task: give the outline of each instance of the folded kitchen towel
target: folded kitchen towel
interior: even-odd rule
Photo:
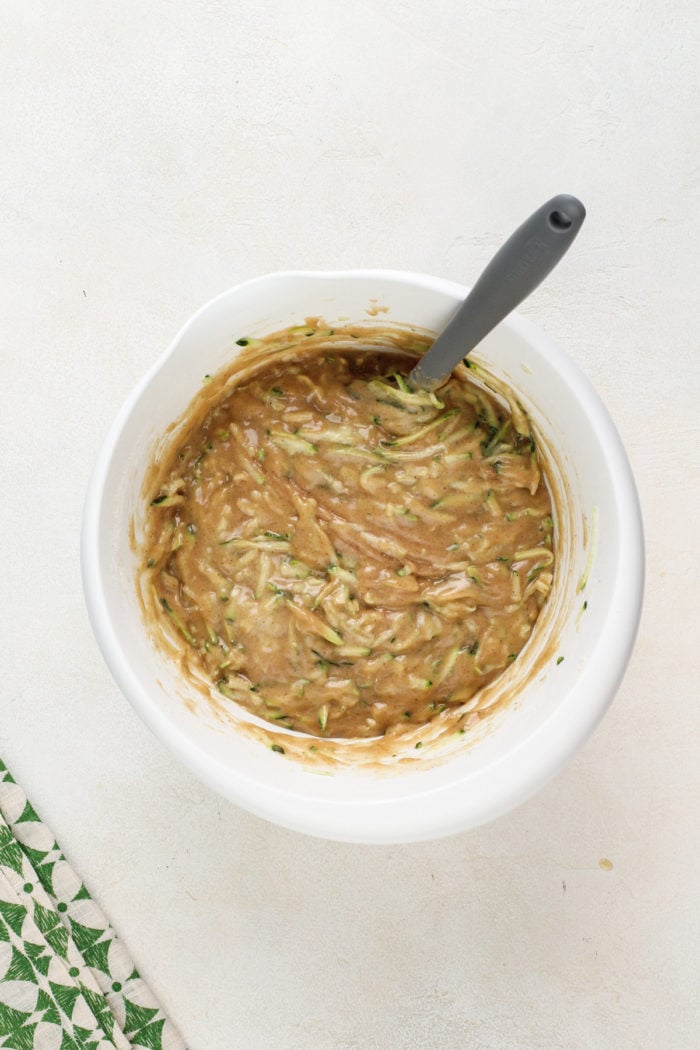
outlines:
[[[4,764],[0,760],[0,1047],[16,1050],[185,1050],[183,1041],[136,970],[130,956],[81,881],[66,860],[49,829],[43,824]]]

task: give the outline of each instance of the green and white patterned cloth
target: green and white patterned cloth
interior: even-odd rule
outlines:
[[[134,966],[133,961],[81,881],[66,860],[49,829],[41,821],[4,764],[0,760],[0,1049],[16,1050],[186,1050],[181,1037],[168,1020]]]

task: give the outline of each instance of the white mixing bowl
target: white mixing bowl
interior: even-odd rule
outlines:
[[[201,779],[234,802],[267,819],[293,829],[337,840],[385,843],[435,838],[480,825],[519,804],[551,778],[589,736],[615,694],[631,652],[641,610],[643,586],[643,533],[635,485],[620,438],[592,386],[561,350],[525,319],[514,314],[482,343],[472,357],[515,388],[533,420],[540,443],[553,456],[552,479],[562,501],[558,523],[559,562],[553,591],[525,650],[497,684],[516,693],[516,699],[483,722],[480,732],[453,740],[441,757],[415,750],[392,770],[348,766],[323,777],[238,730],[236,722],[215,718],[206,700],[179,675],[176,666],[154,647],[142,621],[135,583],[136,558],[130,543],[130,520],[143,514],[141,483],[155,441],[185,409],[207,373],[214,373],[236,356],[238,337],[264,335],[320,315],[330,324],[369,322],[368,309],[387,307],[376,319],[383,324],[400,323],[439,332],[467,292],[463,286],[429,276],[391,271],[356,271],[332,273],[279,273],[249,281],[213,299],[192,318],[130,396],[111,429],[97,460],[86,499],[82,538],[83,581],[90,618],[105,659],[125,695],[150,728]]]

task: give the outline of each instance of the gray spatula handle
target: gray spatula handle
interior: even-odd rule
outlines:
[[[579,200],[569,195],[558,195],[544,204],[523,223],[504,244],[483,272],[463,303],[433,345],[407,377],[413,387],[431,390],[441,385],[453,369],[485,336],[535,289],[557,264],[572,244],[585,218],[585,208]]]

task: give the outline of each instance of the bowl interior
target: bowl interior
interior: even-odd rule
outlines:
[[[571,361],[535,328],[514,314],[482,343],[473,357],[517,390],[545,447],[553,453],[558,486],[566,494],[560,529],[563,544],[553,599],[548,603],[546,629],[538,629],[517,663],[528,679],[515,701],[496,715],[474,743],[458,742],[443,762],[413,761],[394,776],[349,768],[330,776],[318,776],[222,723],[152,645],[142,624],[134,581],[135,557],[129,541],[129,521],[139,503],[143,473],[152,447],[168,425],[181,415],[207,373],[214,373],[234,357],[238,337],[263,335],[319,315],[330,323],[369,322],[368,309],[387,307],[376,321],[440,331],[466,292],[464,287],[429,277],[387,271],[329,274],[279,274],[251,281],[219,296],[195,315],[131,396],[113,426],[96,465],[85,507],[82,552],[85,592],[94,629],[106,659],[121,688],[145,721],[205,782],[259,815],[299,830],[336,839],[385,842],[436,837],[482,823],[523,800],[551,777],[590,733],[614,695],[632,647],[641,605],[643,561],[641,524],[635,488],[620,439],[593,389]]]

